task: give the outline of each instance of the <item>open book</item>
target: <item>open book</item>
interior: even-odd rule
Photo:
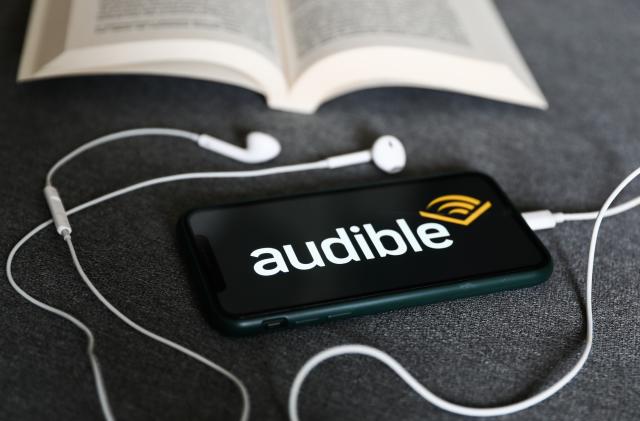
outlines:
[[[236,85],[262,93],[271,108],[307,113],[313,112],[324,102],[351,91],[380,86],[422,87],[459,92],[539,108],[547,108],[547,103],[517,49],[491,0],[111,0],[35,0],[18,77],[20,81],[66,75],[138,73],[183,76],[210,80]]]

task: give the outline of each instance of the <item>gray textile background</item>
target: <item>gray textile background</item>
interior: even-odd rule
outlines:
[[[0,22],[0,149],[2,188],[0,238],[3,258],[18,239],[48,215],[41,193],[45,172],[58,157],[95,136],[126,128],[157,125],[208,132],[241,144],[244,133],[258,128],[280,137],[285,149],[275,164],[293,163],[366,147],[378,134],[391,133],[403,139],[410,154],[406,177],[473,168],[493,175],[521,209],[544,207],[568,211],[594,210],[626,174],[640,164],[640,4],[635,0],[498,1],[499,8],[550,103],[550,111],[544,112],[446,93],[411,89],[381,89],[356,93],[331,102],[311,117],[267,110],[260,96],[237,88],[198,81],[150,77],[112,77],[60,79],[17,86],[14,81],[28,10],[27,0],[4,1]],[[185,265],[177,249],[174,226],[181,213],[196,206],[346,186],[386,178],[369,165],[343,170],[239,181],[199,181],[157,187],[125,197],[73,217],[77,247],[85,268],[102,292],[125,313],[148,328],[190,346],[235,372],[246,381],[251,393],[253,420],[285,419],[288,388],[300,364],[324,347],[349,342],[369,344],[387,350],[436,393],[459,403],[482,406],[505,404],[522,398],[557,379],[576,359],[584,333],[584,279],[591,223],[567,224],[539,235],[555,259],[555,273],[547,283],[537,287],[243,339],[224,338],[207,326],[188,281]],[[98,304],[74,272],[63,242],[47,229],[21,250],[15,265],[15,277],[27,291],[80,317],[96,331],[98,350],[115,413],[120,419],[235,419],[239,414],[240,396],[229,381],[194,362],[131,331]],[[605,222],[598,256],[594,289],[596,333],[593,354],[578,379],[543,404],[505,420],[640,419],[640,292],[638,254],[640,214],[638,210]],[[97,419],[101,416],[85,351],[85,337],[68,323],[32,307],[10,289],[3,272],[0,285],[0,419]],[[369,358],[352,356],[333,360],[314,372],[304,387],[300,412],[305,420],[460,419],[424,403],[387,369]],[[245,168],[172,139],[129,141],[90,152],[63,169],[55,181],[69,206],[136,181],[180,171]],[[640,191],[639,182],[626,196]]]

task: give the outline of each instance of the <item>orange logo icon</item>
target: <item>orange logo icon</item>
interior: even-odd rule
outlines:
[[[418,211],[422,217],[467,226],[469,225],[485,212],[490,209],[492,205],[490,201],[483,202],[470,196],[455,194],[441,196],[434,199],[427,205],[425,211]]]

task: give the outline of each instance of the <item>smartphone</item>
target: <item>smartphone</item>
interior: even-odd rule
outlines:
[[[449,175],[317,193],[225,205],[193,210],[181,218],[179,230],[211,320],[224,334],[243,335],[386,311],[411,306],[535,285],[548,279],[552,271],[552,261],[548,252],[494,180],[480,172]]]

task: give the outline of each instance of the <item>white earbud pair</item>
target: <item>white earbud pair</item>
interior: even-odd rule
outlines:
[[[281,150],[281,145],[276,138],[266,133],[254,131],[249,133],[246,138],[246,147],[242,148],[206,134],[199,135],[197,142],[198,146],[243,163],[254,164],[270,161],[278,156]],[[371,149],[326,158],[330,169],[372,162],[381,170],[387,173],[396,173],[402,171],[406,163],[406,154],[402,142],[394,136],[385,135],[376,140]]]

